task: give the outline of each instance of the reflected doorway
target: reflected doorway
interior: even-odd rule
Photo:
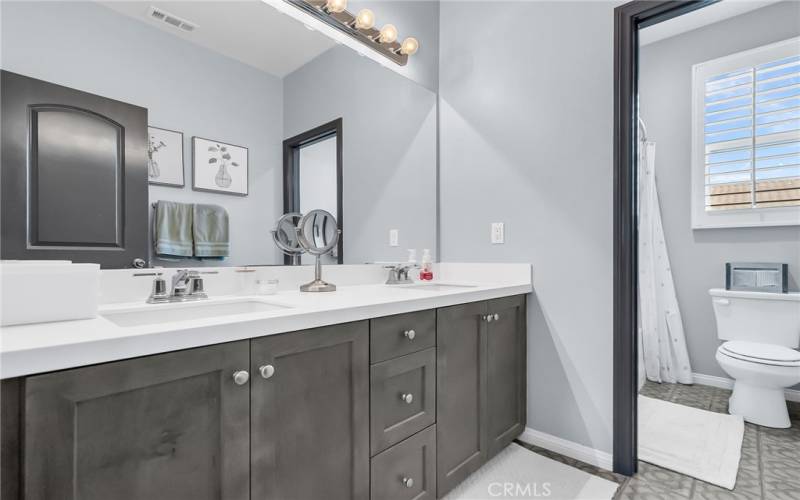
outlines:
[[[339,230],[343,230],[342,187],[342,119],[339,118],[284,141],[284,207],[284,213],[306,213],[312,210],[320,209],[330,212],[336,219]],[[343,238],[340,236],[337,246],[332,253],[323,257],[325,264],[343,264]],[[313,264],[313,256],[303,255],[299,257],[284,256],[286,265]]]

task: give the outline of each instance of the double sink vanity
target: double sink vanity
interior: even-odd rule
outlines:
[[[159,499],[432,499],[442,497],[524,431],[526,410],[526,294],[532,290],[529,264],[437,264],[437,282],[386,286],[381,266],[330,266],[329,274],[340,286],[336,292],[324,294],[300,293],[295,286],[312,272],[305,266],[220,268],[205,277],[208,299],[180,303],[146,304],[150,281],[133,270],[102,271],[99,315],[92,319],[4,327],[2,334],[2,498]],[[242,288],[258,277],[280,278],[281,286],[275,295],[255,295]]]

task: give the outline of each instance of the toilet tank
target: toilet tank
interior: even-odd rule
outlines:
[[[718,337],[722,340],[742,340],[772,344],[795,348],[800,347],[800,293],[774,293],[743,291],[731,291],[723,289],[710,289],[710,293],[716,320]]]

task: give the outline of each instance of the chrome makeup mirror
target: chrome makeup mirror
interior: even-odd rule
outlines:
[[[305,250],[299,243],[298,232],[297,228],[302,217],[301,213],[292,212],[283,215],[278,220],[274,229],[271,231],[274,243],[283,253],[290,257],[292,265],[296,265],[300,264],[300,257]]]
[[[336,247],[340,236],[340,232],[335,217],[325,210],[315,209],[302,216],[297,226],[297,239],[302,249],[315,257],[315,279],[311,282],[301,286],[300,290],[306,292],[321,292],[336,291],[336,285],[323,281],[321,277],[322,269],[321,257],[330,252]]]

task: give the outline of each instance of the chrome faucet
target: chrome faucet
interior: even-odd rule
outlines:
[[[412,278],[409,275],[409,271],[414,268],[418,268],[419,266],[415,264],[407,264],[401,264],[384,266],[384,268],[389,270],[389,274],[386,283],[387,285],[404,284],[409,284],[414,282]]]
[[[152,291],[147,300],[148,303],[178,302],[185,301],[207,299],[208,297],[204,289],[204,281],[197,270],[179,269],[173,276],[171,282],[171,287],[167,291],[166,282],[160,272],[155,274]],[[217,274],[216,270],[202,274]]]

